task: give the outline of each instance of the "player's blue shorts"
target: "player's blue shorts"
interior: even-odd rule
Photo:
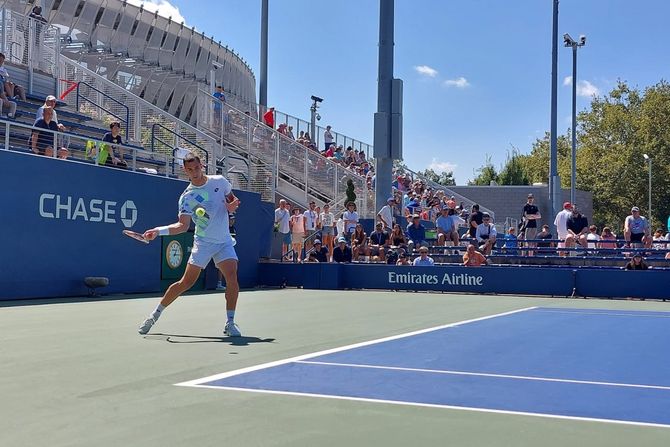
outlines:
[[[194,241],[192,251],[188,263],[204,269],[212,258],[215,264],[217,264],[225,260],[231,259],[238,260],[234,247],[233,241],[231,238],[230,242],[220,243],[211,243],[199,241]]]

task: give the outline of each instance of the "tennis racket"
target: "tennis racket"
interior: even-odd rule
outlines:
[[[148,244],[150,241],[144,238],[144,236],[140,233],[135,232],[130,230],[123,230],[122,233],[127,236],[138,241],[143,243]]]

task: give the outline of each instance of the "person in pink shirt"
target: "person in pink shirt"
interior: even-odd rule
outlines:
[[[302,257],[302,251],[304,240],[306,236],[306,231],[305,216],[300,212],[300,208],[297,207],[293,209],[293,214],[290,219],[289,223],[292,235],[292,247],[294,254],[294,262],[298,262]]]

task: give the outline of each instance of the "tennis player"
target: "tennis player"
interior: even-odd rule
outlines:
[[[194,285],[201,272],[212,259],[225,278],[227,287],[225,292],[227,316],[224,334],[231,337],[241,337],[240,331],[234,320],[239,291],[237,272],[238,259],[234,247],[234,243],[229,231],[229,213],[235,213],[241,202],[232,192],[232,186],[227,179],[219,175],[204,175],[200,158],[195,153],[188,153],[183,160],[183,168],[191,182],[179,198],[178,222],[165,226],[157,227],[146,231],[143,235],[148,241],[160,236],[180,234],[187,231],[192,219],[195,224],[194,245],[183,277],[168,288],[160,303],[138,329],[139,334],[146,334],[157,321],[166,307]]]

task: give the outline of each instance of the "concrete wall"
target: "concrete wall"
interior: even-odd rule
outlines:
[[[535,197],[535,204],[539,207],[542,217],[538,226],[549,224],[554,232],[553,222],[555,217],[549,207],[549,191],[548,186],[453,186],[448,187],[455,192],[471,199],[483,206],[494,211],[496,216],[496,223],[503,224],[507,218],[520,219],[524,205],[527,199],[527,194],[532,193]],[[591,192],[576,190],[576,202],[582,214],[586,216],[591,224],[593,213],[593,200]],[[561,203],[570,200],[570,190],[563,189]]]

